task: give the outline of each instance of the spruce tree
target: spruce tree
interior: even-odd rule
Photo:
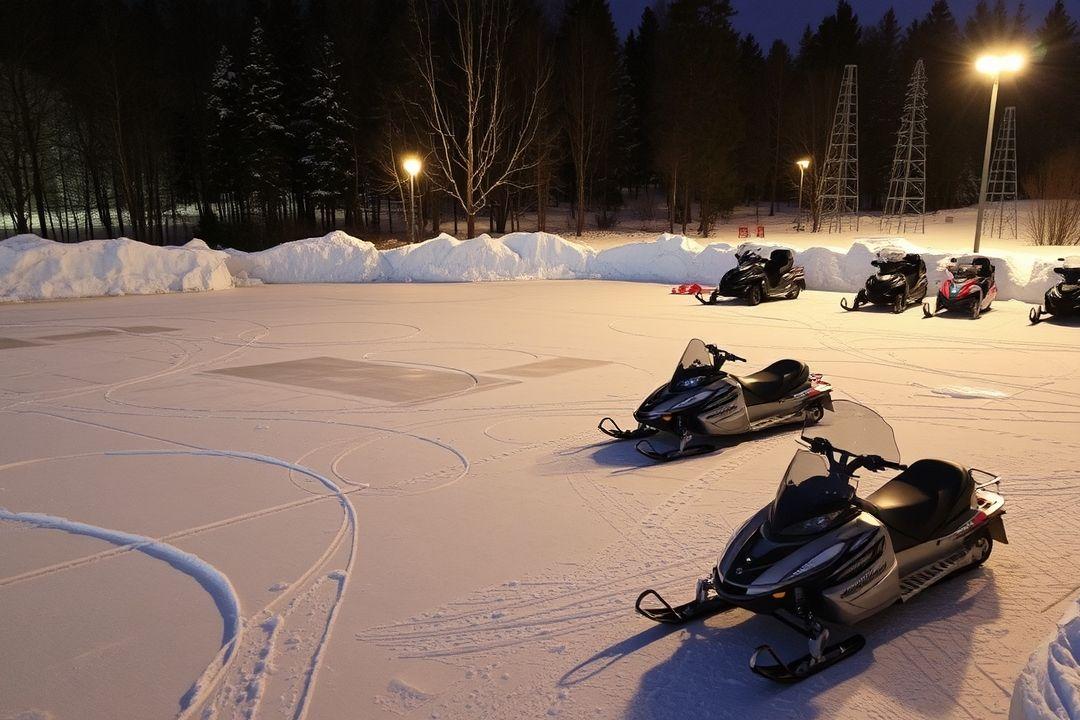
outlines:
[[[312,72],[311,95],[303,104],[302,121],[300,125],[305,153],[300,161],[307,191],[323,212],[324,225],[333,226],[334,214],[352,179],[350,147],[347,138],[351,129],[341,86],[340,67],[332,41],[327,37],[323,37],[318,60]]]
[[[242,144],[248,172],[251,178],[255,195],[268,221],[276,220],[285,186],[285,162],[283,156],[288,139],[282,119],[282,105],[283,83],[266,42],[261,23],[256,18],[252,32],[248,58],[242,73],[242,83],[244,91]]]
[[[219,209],[225,220],[237,220],[240,208],[236,205],[243,193],[243,159],[239,152],[243,127],[242,109],[243,95],[232,57],[223,45],[211,78],[211,84],[207,99],[207,106],[211,119],[208,143],[210,148],[211,178],[218,196],[231,196],[220,205]]]

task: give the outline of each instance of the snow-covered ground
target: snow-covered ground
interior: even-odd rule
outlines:
[[[453,284],[266,285],[232,291],[0,306],[0,463],[0,718],[306,717],[311,718],[683,718],[687,717],[1004,718],[1018,677],[1031,660],[1023,708],[1036,709],[1049,681],[1076,713],[1063,678],[1075,678],[1075,627],[1058,635],[1057,622],[1076,601],[1080,562],[1076,525],[1080,363],[1076,325],[1027,323],[1025,304],[1002,301],[980,319],[841,311],[836,293],[807,291],[797,301],[705,307],[653,283],[537,282]],[[736,612],[675,630],[654,625],[632,613],[633,599],[646,586],[686,599],[736,524],[770,499],[796,445],[788,431],[753,439],[718,454],[657,466],[594,429],[599,416],[625,418],[645,393],[667,378],[686,341],[700,335],[749,359],[748,371],[790,354],[833,381],[838,395],[871,405],[894,424],[904,457],[941,456],[1003,474],[1010,545],[999,545],[985,568],[934,588],[866,623],[867,648],[851,660],[793,687],[774,686],[748,672],[747,657],[763,641],[800,653],[803,645],[781,624]],[[1053,635],[1053,668],[1038,646]],[[885,480],[867,475],[863,493]]]

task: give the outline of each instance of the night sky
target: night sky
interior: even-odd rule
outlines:
[[[794,50],[807,24],[815,28],[824,16],[835,11],[836,0],[732,0],[738,13],[733,21],[738,32],[753,34],[764,49],[776,38],[784,39]],[[934,0],[851,0],[852,5],[862,24],[876,24],[890,6],[894,8],[902,25],[906,27],[911,21],[926,14]],[[656,0],[609,0],[620,33],[623,37],[638,24],[643,9]],[[1029,19],[1029,27],[1038,26],[1055,0],[1026,0],[1025,5]],[[962,22],[976,5],[977,0],[950,0],[949,4],[955,14]],[[1065,0],[1065,4],[1074,19],[1080,19],[1080,0]],[[1007,5],[1012,9],[1019,5],[1019,0],[1008,0]]]

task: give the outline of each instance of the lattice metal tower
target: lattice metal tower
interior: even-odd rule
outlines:
[[[901,233],[909,231],[925,232],[925,217],[927,156],[926,77],[923,60],[919,59],[916,63],[908,88],[890,177],[889,192],[881,222],[881,229]]]
[[[858,229],[859,218],[858,213],[859,198],[858,183],[858,124],[857,65],[846,65],[837,104],[821,177],[820,193],[821,211],[821,223],[831,232],[841,232],[847,229]]]
[[[1017,238],[1017,171],[1015,106],[1005,107],[992,157],[986,200],[989,211],[984,220],[984,231],[1001,238],[1010,232],[1012,238]]]

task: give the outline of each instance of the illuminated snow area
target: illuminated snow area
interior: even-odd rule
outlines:
[[[838,293],[809,291],[795,301],[707,307],[647,283],[539,281],[455,284],[264,285],[230,291],[0,306],[0,437],[4,438],[0,489],[0,716],[90,719],[182,717],[433,718],[976,718],[1075,715],[1075,625],[1057,623],[1076,603],[1080,547],[1075,530],[1080,382],[1079,326],[1052,321],[1030,327],[1023,302],[1000,302],[979,319],[840,310]],[[696,335],[748,358],[747,372],[790,354],[835,384],[837,396],[869,404],[894,424],[904,458],[943,457],[1003,474],[1010,545],[997,545],[985,568],[946,582],[864,624],[867,647],[852,659],[792,687],[775,686],[748,672],[747,658],[764,641],[794,655],[806,646],[780,623],[735,612],[677,629],[654,626],[631,611],[637,593],[650,586],[682,601],[714,560],[733,527],[770,499],[796,445],[788,432],[772,433],[710,456],[657,466],[594,429],[604,414],[624,420],[645,394],[668,377],[687,340]],[[233,596],[243,619],[232,652],[227,612]],[[169,550],[159,557],[138,550],[147,540]],[[863,494],[886,479],[863,472]],[[1025,666],[1022,695],[1011,696]]]

